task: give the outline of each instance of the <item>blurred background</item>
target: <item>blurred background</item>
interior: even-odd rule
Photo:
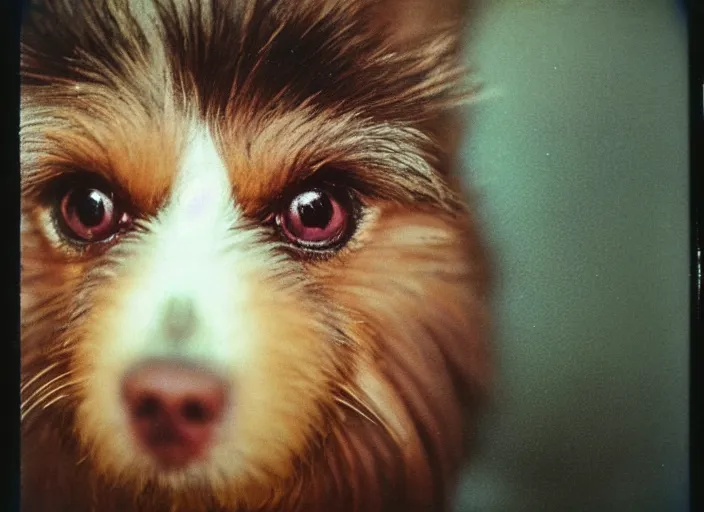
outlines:
[[[486,99],[467,110],[471,125],[463,155],[468,184],[474,189],[498,271],[495,296],[497,381],[492,412],[483,420],[480,450],[466,473],[457,503],[458,511],[688,511],[688,372],[689,326],[687,37],[684,16],[675,0],[488,0],[475,19],[467,58],[486,87]]]

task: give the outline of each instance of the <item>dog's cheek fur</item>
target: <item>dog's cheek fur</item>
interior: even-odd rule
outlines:
[[[88,502],[76,494],[85,494],[85,488],[75,493],[74,479],[84,469],[70,453],[70,446],[74,445],[70,430],[79,381],[71,366],[72,348],[66,326],[70,324],[75,294],[81,285],[85,271],[91,266],[88,262],[68,264],[60,258],[41,233],[30,204],[23,204],[21,238],[21,337],[22,465],[21,463],[23,509],[32,510],[64,510],[64,504],[73,503],[77,510],[89,507]]]
[[[343,502],[356,503],[359,510],[442,510],[453,484],[451,479],[462,458],[464,406],[474,413],[490,379],[487,345],[488,313],[484,299],[486,270],[470,219],[435,211],[423,214],[398,207],[383,208],[363,250],[347,253],[338,264],[320,268],[316,276],[324,283],[336,308],[341,328],[352,340],[357,349],[354,374],[341,387],[343,418],[335,428],[325,458],[331,474],[325,492],[339,496]]]

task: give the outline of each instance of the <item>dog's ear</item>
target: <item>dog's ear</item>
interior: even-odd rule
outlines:
[[[388,33],[393,44],[402,48],[419,44],[428,38],[441,32],[452,34],[461,39],[468,20],[473,0],[376,0],[375,5],[375,22],[381,24]]]

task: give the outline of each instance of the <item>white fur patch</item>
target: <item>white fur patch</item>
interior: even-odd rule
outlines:
[[[129,352],[130,343],[135,357],[176,355],[211,362],[225,362],[232,366],[235,351],[241,356],[246,342],[238,343],[245,329],[239,329],[240,335],[233,339],[232,331],[237,333],[247,300],[246,279],[237,277],[237,255],[226,247],[232,236],[232,229],[240,220],[232,196],[228,172],[207,129],[200,127],[195,129],[185,152],[176,180],[172,196],[153,227],[153,237],[146,252],[147,260],[139,285],[129,303],[127,316],[131,324],[129,330],[135,335],[125,341]],[[192,335],[186,340],[170,340],[166,317],[167,305],[173,298],[192,304],[195,321]]]

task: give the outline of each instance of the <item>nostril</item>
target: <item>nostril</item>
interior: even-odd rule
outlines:
[[[156,397],[151,395],[147,395],[138,400],[134,409],[133,413],[136,419],[150,419],[155,418],[159,414],[161,407],[160,400]]]
[[[186,400],[181,407],[181,417],[189,423],[200,424],[207,423],[213,419],[214,419],[214,415],[210,409],[202,402],[195,400]]]

